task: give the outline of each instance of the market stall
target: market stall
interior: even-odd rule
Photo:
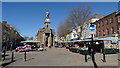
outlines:
[[[22,41],[20,42],[24,44],[24,46],[20,46],[16,48],[16,52],[20,52],[29,51],[35,51],[39,49],[40,47],[39,43],[41,42],[39,41],[27,40],[29,41]]]
[[[119,48],[118,41],[120,39],[112,37],[109,37],[105,38],[99,38],[95,40],[99,40],[103,41],[104,47],[103,45],[104,49],[103,47],[105,53],[118,53],[119,52]]]

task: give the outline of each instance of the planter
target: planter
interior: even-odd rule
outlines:
[[[118,53],[119,51],[119,49],[104,49],[104,51],[106,54],[109,53]]]
[[[85,55],[90,55],[90,51],[86,50],[80,50],[79,53],[84,55],[87,54]]]
[[[81,49],[77,48],[72,48],[71,51],[77,53],[79,53],[79,50]]]

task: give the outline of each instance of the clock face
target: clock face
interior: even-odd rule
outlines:
[[[50,19],[47,19],[44,21],[49,22],[50,22]]]

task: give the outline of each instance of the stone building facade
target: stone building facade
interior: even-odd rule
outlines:
[[[18,46],[19,46],[21,41],[25,40],[13,26],[9,24],[7,24],[7,21],[2,21],[1,25],[2,23],[2,49],[10,50],[11,46],[12,43],[13,49],[14,49]]]
[[[50,26],[50,16],[49,18],[50,13],[48,12],[46,12],[46,16],[44,24],[44,27],[43,28],[38,30],[38,32],[36,36],[36,40],[39,41],[40,41],[40,43],[47,47],[55,45],[54,44],[54,38],[55,30],[51,29]]]
[[[115,12],[114,12],[102,18],[94,23],[96,26],[96,37],[111,37],[117,35],[118,35],[120,26],[117,25],[119,25],[119,21],[120,13],[119,11]]]

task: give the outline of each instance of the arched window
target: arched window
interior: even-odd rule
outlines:
[[[113,18],[111,16],[110,20],[110,23],[113,23]]]
[[[102,35],[104,35],[104,30],[102,30]]]
[[[106,29],[106,33],[108,36],[109,33],[109,29]]]
[[[106,19],[106,25],[108,25],[108,19]]]
[[[100,27],[100,23],[98,23],[98,27]]]
[[[98,36],[100,36],[100,31],[98,31]]]
[[[101,22],[102,26],[104,26],[104,21]]]
[[[120,22],[120,16],[118,16],[118,22]]]
[[[111,30],[111,34],[114,34],[114,28],[112,26]]]

